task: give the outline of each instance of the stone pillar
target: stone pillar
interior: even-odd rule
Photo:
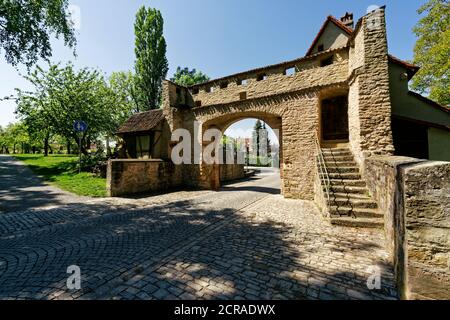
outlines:
[[[367,14],[361,19],[352,43],[349,62],[351,76],[349,95],[349,117],[350,145],[357,161],[361,166],[365,158],[373,154],[384,155],[390,155],[394,152],[391,125],[391,106],[389,88],[388,57],[388,50],[384,7]]]
[[[315,144],[316,134],[318,129],[319,109],[319,100],[317,92],[311,92],[291,101],[288,105],[284,107],[284,113],[282,119],[282,155],[283,161],[282,170],[283,174],[282,179],[282,192],[285,197],[290,198],[295,198],[307,200],[314,200],[314,180],[316,171],[315,154],[316,149]]]

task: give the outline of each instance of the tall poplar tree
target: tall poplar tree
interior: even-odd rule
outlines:
[[[162,82],[166,77],[168,70],[168,62],[166,58],[166,42],[163,33],[163,19],[159,10],[142,6],[137,12],[135,24],[135,53],[136,57],[135,66],[135,75],[136,73],[135,85],[138,99],[139,111],[159,108],[161,102]]]

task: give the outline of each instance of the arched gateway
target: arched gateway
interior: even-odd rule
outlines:
[[[382,224],[376,203],[367,196],[368,192],[362,173],[365,159],[375,154],[390,155],[394,154],[394,142],[391,121],[398,121],[398,113],[405,122],[404,108],[397,102],[401,96],[412,98],[398,82],[409,79],[419,70],[414,66],[388,55],[384,8],[379,8],[360,19],[354,28],[350,14],[340,21],[332,17],[328,17],[306,55],[302,58],[236,74],[189,87],[183,87],[169,81],[164,82],[162,108],[133,116],[118,132],[126,141],[128,158],[150,159],[144,164],[132,159],[110,164],[108,183],[111,195],[161,189],[176,186],[192,186],[213,189],[220,187],[219,171],[216,164],[207,164],[196,154],[210,141],[203,141],[204,133],[212,127],[222,132],[231,124],[243,118],[257,118],[266,122],[271,128],[279,131],[280,155],[280,166],[282,193],[285,197],[315,200],[328,216],[350,215],[373,219],[372,225]],[[188,130],[192,145],[191,152],[186,153],[191,159],[191,164],[174,165],[170,155],[177,142],[171,141],[172,134],[178,129]],[[430,114],[442,112],[434,107],[427,109]],[[401,146],[402,142],[399,138],[395,144]]]

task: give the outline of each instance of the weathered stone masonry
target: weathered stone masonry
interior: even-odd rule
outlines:
[[[235,121],[248,117],[260,118],[276,129],[280,130],[282,192],[284,196],[312,200],[314,196],[314,181],[316,173],[315,154],[315,138],[320,134],[321,122],[320,115],[321,101],[328,98],[343,95],[349,97],[350,144],[357,160],[361,164],[364,158],[372,153],[379,154],[390,154],[393,150],[390,123],[389,78],[387,72],[387,45],[383,9],[363,17],[352,36],[345,47],[333,48],[299,59],[226,77],[188,88],[178,86],[170,82],[166,82],[164,88],[164,112],[172,130],[183,128],[193,131],[193,121],[198,121],[203,125],[195,138],[201,140],[202,133],[209,128],[217,128],[223,131]],[[218,175],[213,169],[201,165],[193,172],[190,165],[188,174],[192,181],[198,181],[200,187],[213,188],[219,185],[217,179],[205,175]],[[367,23],[374,15],[382,23],[376,28],[368,28]],[[324,66],[323,61],[331,58],[331,63]],[[288,71],[294,68],[296,72],[292,74]]]

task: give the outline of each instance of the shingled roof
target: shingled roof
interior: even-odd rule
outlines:
[[[135,114],[128,119],[117,132],[117,134],[133,133],[142,132],[147,132],[153,129],[165,119],[163,112],[164,111],[160,109],[155,109],[157,110],[152,110]]]

